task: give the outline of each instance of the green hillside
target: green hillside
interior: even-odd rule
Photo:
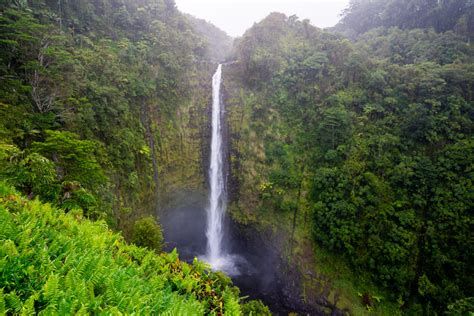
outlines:
[[[211,92],[209,78],[215,66],[204,62],[209,59],[207,43],[176,8],[173,1],[0,1],[0,142],[9,148],[2,156],[0,174],[27,195],[40,198],[65,208],[81,207],[86,217],[106,219],[113,228],[122,230],[127,239],[131,237],[133,224],[138,219],[154,212],[157,204],[166,205],[170,192],[187,189],[202,190],[205,184],[202,166],[202,153],[207,146],[206,110]],[[38,177],[42,179],[40,184],[35,182]]]
[[[196,261],[191,265],[181,262],[176,252],[157,254],[151,250],[127,244],[121,235],[110,231],[105,222],[93,222],[84,218],[80,210],[75,210],[67,214],[63,211],[37,200],[28,200],[3,183],[0,184],[0,313],[28,315],[37,313],[45,315],[98,314],[119,315],[128,314],[197,315],[240,315],[238,291],[224,275],[212,273],[200,262]]]
[[[473,49],[464,36],[458,35],[452,30],[437,32],[430,28],[414,28],[378,27],[361,34],[353,42],[338,33],[320,29],[294,16],[273,13],[250,29],[237,42],[233,53],[237,62],[224,70],[224,82],[231,141],[231,175],[234,185],[232,209],[235,220],[273,231],[275,240],[285,240],[279,247],[284,258],[300,271],[306,282],[301,291],[306,295],[322,293],[330,300],[337,293],[335,301],[342,308],[354,309],[358,301],[377,314],[431,315],[444,313],[449,306],[472,296],[474,291],[472,230],[474,203],[473,167],[474,155]],[[396,308],[384,313],[375,306],[393,304]],[[346,21],[360,13],[352,6],[346,16]],[[350,269],[336,264],[341,256]],[[330,275],[329,279],[313,276]]]

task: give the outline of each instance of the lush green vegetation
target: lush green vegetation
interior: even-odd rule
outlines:
[[[157,202],[167,191],[182,187],[203,186],[200,153],[205,125],[199,123],[204,120],[209,92],[200,82],[207,79],[209,65],[198,62],[209,58],[207,42],[176,9],[173,1],[0,1],[0,174],[31,198],[39,196],[41,200],[51,202],[66,209],[81,207],[86,217],[107,219],[112,226],[121,229],[127,238],[131,238],[134,221],[154,211]]]
[[[149,216],[143,218],[136,221],[134,225],[133,230],[132,242],[136,245],[148,248],[149,249],[153,249],[159,252],[162,250],[163,242],[163,235],[162,230],[156,220],[153,216]]]
[[[240,220],[267,221],[279,225],[285,221],[290,228],[290,249],[293,245],[298,225],[320,245],[345,257],[356,274],[367,275],[388,293],[383,299],[398,303],[401,312],[411,314],[440,314],[474,294],[472,229],[474,204],[474,106],[472,93],[474,80],[474,52],[465,35],[458,33],[455,27],[469,16],[468,1],[456,1],[461,8],[453,13],[447,9],[449,1],[441,1],[436,16],[424,24],[410,24],[411,11],[394,8],[402,1],[354,1],[341,21],[344,27],[358,31],[357,41],[351,42],[340,35],[315,28],[305,21],[275,13],[250,29],[236,45],[235,55],[239,63],[229,68],[227,77],[236,78],[227,84],[232,142],[232,175],[240,187],[235,199]],[[446,14],[455,21],[442,29],[431,29],[433,21]],[[376,24],[357,29],[353,25],[361,14]],[[376,305],[375,293],[360,293],[365,305]],[[371,17],[389,15],[394,19],[379,23]],[[376,12],[359,9],[362,4],[373,7]],[[423,1],[404,1],[414,6]]]
[[[227,60],[230,56],[231,48],[232,50],[233,39],[224,32],[212,24],[202,19],[197,18],[191,15],[186,15],[187,18],[193,26],[196,31],[206,40],[208,49],[207,53],[210,58],[210,61],[217,63]]]
[[[463,315],[473,311],[474,279],[472,234],[474,202],[474,51],[471,44],[473,13],[469,0],[352,0],[338,26],[325,32],[297,18],[275,13],[253,27],[236,42],[231,57],[239,62],[224,67],[224,90],[228,115],[231,165],[230,190],[236,220],[288,227],[287,248],[282,249],[294,265],[303,265],[301,257],[309,257],[302,246],[311,237],[310,249],[322,250],[314,262],[335,266],[322,272],[334,277],[338,269],[365,279],[357,289],[347,285],[365,308],[379,314]],[[172,0],[0,0],[0,178],[22,194],[23,198],[2,182],[0,202],[1,229],[0,310],[12,313],[32,312],[89,313],[228,313],[269,314],[269,310],[258,301],[239,307],[238,293],[224,276],[210,273],[198,262],[191,266],[179,262],[176,253],[160,254],[164,239],[154,211],[169,202],[173,191],[205,188],[205,158],[209,140],[207,111],[211,91],[209,77],[216,66],[208,61],[227,59],[231,40],[226,34],[204,21],[180,14]],[[105,225],[122,231],[126,239],[146,248],[128,245]],[[381,301],[389,307],[377,309]]]
[[[0,1],[0,178],[26,196],[22,197],[2,183],[0,202],[0,261],[0,314],[38,313],[55,314],[128,314],[132,313],[181,315],[198,314],[240,314],[238,291],[224,275],[211,273],[199,262],[189,265],[179,261],[177,253],[161,254],[163,233],[154,216],[157,200],[162,204],[169,189],[203,186],[200,153],[204,117],[210,92],[202,83],[215,67],[199,63],[209,59],[207,42],[175,7],[174,1]],[[128,240],[148,249],[126,244],[121,236],[108,230],[107,225],[115,229],[120,229]]]
[[[389,28],[396,27],[403,29],[428,28],[432,28],[437,32],[453,31],[468,40],[472,40],[472,26],[474,15],[472,8],[472,2],[464,0],[407,0],[403,1],[395,0],[351,0],[342,17],[335,29],[342,31],[351,36],[356,36],[364,33],[374,28],[381,27]]]
[[[66,214],[61,210],[39,201],[26,199],[4,184],[0,182],[0,314],[29,314],[34,313],[68,315],[75,314],[133,314],[194,315],[240,315],[238,291],[224,275],[212,273],[197,259],[192,265],[181,262],[176,252],[158,255],[153,251],[127,244],[120,235],[110,231],[105,222],[92,222],[84,218],[81,211],[77,209]]]

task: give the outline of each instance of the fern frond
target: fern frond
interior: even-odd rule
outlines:
[[[58,289],[59,283],[59,278],[56,274],[52,274],[48,279],[43,288],[42,294],[43,294],[45,298],[49,301],[55,301],[56,299],[59,295],[60,290]]]
[[[0,315],[6,315],[7,311],[5,299],[3,291],[4,291],[2,287],[0,290]]]
[[[96,223],[74,217],[39,201],[31,201],[15,196],[7,202],[0,196],[0,282],[5,288],[0,290],[0,315],[7,313],[27,315],[36,314],[46,315],[69,314],[84,315],[88,314],[199,315],[221,313],[225,312],[229,315],[238,315],[237,296],[228,288],[228,283],[197,262],[195,266],[188,265],[179,260],[178,252],[174,251],[170,254],[158,255],[152,251],[132,245],[127,245],[121,236]],[[204,290],[206,286],[216,294],[212,297]],[[7,285],[10,292],[5,293]]]
[[[231,290],[225,290],[223,294],[225,312],[224,315],[227,316],[236,316],[241,315],[241,313],[239,301],[230,291]]]
[[[35,310],[35,303],[39,298],[39,293],[35,292],[25,301],[21,310],[21,315],[35,315],[36,311]]]
[[[17,292],[12,292],[6,295],[5,294],[5,298],[7,303],[7,308],[12,310],[12,311],[16,313],[20,312],[23,305],[21,301],[21,300],[16,293]]]

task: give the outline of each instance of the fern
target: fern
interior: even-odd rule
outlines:
[[[35,291],[25,302],[21,310],[21,315],[34,315],[35,313],[35,303],[39,298],[39,294],[36,292]]]
[[[5,299],[3,291],[3,289],[0,289],[0,315],[6,315],[7,311],[8,311],[6,307]]]
[[[10,239],[14,236],[16,235],[16,231],[15,226],[10,214],[3,206],[4,205],[0,205],[0,239]]]
[[[6,295],[5,296],[6,300],[8,309],[9,309],[17,313],[21,310],[23,305],[20,298],[19,297],[16,293],[15,291],[14,291]]]
[[[225,310],[225,311],[224,315],[229,316],[236,316],[241,314],[240,310],[240,306],[238,298],[235,297],[233,293],[230,292],[230,290],[226,290],[223,295]]]
[[[67,274],[64,279],[64,285],[67,287],[65,288],[72,289],[76,285],[77,281],[76,275],[71,269]]]
[[[57,315],[59,314],[58,310],[58,306],[53,301],[46,306],[46,308],[39,312],[38,315],[43,316],[43,315],[48,316]]]
[[[58,289],[59,283],[59,278],[58,276],[53,274],[48,279],[43,288],[42,292],[44,297],[49,301],[56,301],[57,298],[60,294],[60,290]]]
[[[238,297],[230,290],[230,282],[223,277],[211,272],[208,266],[198,261],[191,265],[181,262],[175,249],[171,254],[158,255],[149,250],[126,244],[121,236],[110,231],[102,223],[94,223],[63,212],[39,201],[29,201],[6,190],[0,190],[0,227],[5,228],[0,231],[0,283],[3,287],[0,293],[0,313],[53,315],[86,314],[119,314],[212,315],[226,313],[230,315],[239,315]],[[7,191],[8,197],[1,194]]]

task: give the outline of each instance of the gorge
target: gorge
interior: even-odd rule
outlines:
[[[474,312],[473,245],[474,173],[474,53],[472,43],[474,12],[469,0],[352,0],[335,27],[322,29],[296,17],[273,12],[234,40],[214,25],[179,11],[173,0],[145,0],[5,1],[0,1],[0,314],[81,314],[260,315],[293,313],[316,315],[467,315]]]
[[[211,129],[211,137],[209,154],[210,160],[208,173],[209,185],[207,203],[205,198],[189,198],[177,208],[173,209],[162,217],[164,228],[165,240],[170,246],[165,248],[169,251],[176,247],[184,260],[191,262],[197,257],[210,264],[212,270],[225,272],[241,290],[241,294],[252,299],[261,299],[275,315],[282,315],[292,312],[315,315],[325,315],[324,309],[330,310],[332,315],[344,315],[323,295],[318,297],[318,302],[305,302],[300,295],[300,274],[288,265],[281,252],[272,242],[273,236],[260,233],[257,228],[250,225],[242,225],[226,216],[227,201],[227,183],[229,162],[225,161],[229,156],[226,152],[229,146],[226,137],[226,113],[221,92],[223,65],[219,64],[212,78],[212,98],[210,115]],[[237,63],[225,63],[228,67]],[[204,248],[206,255],[201,255]]]

